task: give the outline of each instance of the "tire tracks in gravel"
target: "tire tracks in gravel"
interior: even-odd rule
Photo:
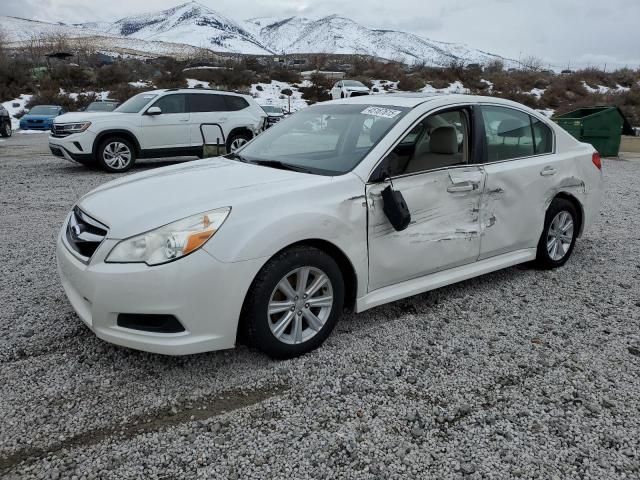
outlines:
[[[183,400],[181,406],[165,407],[146,414],[131,418],[124,424],[106,426],[86,431],[63,440],[48,447],[25,448],[6,456],[0,456],[0,477],[9,473],[16,467],[30,465],[63,450],[67,450],[80,446],[88,447],[110,439],[124,441],[143,434],[165,430],[185,423],[205,420],[227,413],[255,405],[282,394],[290,389],[288,384],[277,386],[271,386],[251,390],[235,389],[195,399]],[[190,406],[194,404],[199,406]]]

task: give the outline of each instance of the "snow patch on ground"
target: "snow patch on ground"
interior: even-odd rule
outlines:
[[[585,80],[582,83],[585,89],[590,93],[604,94],[615,93],[627,93],[630,89],[629,87],[625,87],[617,84],[615,88],[607,87],[608,86],[599,85],[595,88],[590,86]]]
[[[3,107],[8,111],[11,118],[12,124],[12,129],[16,131],[19,127],[19,119],[15,117],[24,110],[27,103],[31,100],[32,96],[33,95],[23,94],[18,98],[2,103]]]
[[[543,96],[546,91],[546,89],[534,88],[528,93],[533,96],[534,96],[539,99]]]
[[[427,93],[436,95],[457,94],[469,94],[470,90],[463,85],[461,81],[455,81],[447,87],[441,89],[437,89],[428,84],[421,90],[423,93]]]
[[[273,105],[287,110],[289,107],[289,97],[281,93],[283,89],[290,89],[293,93],[291,96],[291,113],[304,108],[308,105],[306,100],[302,99],[302,92],[288,83],[272,80],[271,83],[259,83],[251,85],[251,94],[259,105]]]
[[[188,87],[191,88],[197,88],[195,87],[202,88],[210,88],[210,82],[203,81],[194,79],[187,79]]]
[[[139,81],[131,82],[129,82],[129,85],[136,88],[147,88],[147,87],[151,88],[152,86],[151,82],[140,80]]]

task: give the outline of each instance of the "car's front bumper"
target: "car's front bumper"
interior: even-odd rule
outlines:
[[[93,151],[93,144],[96,136],[91,132],[84,132],[80,134],[74,134],[63,137],[56,137],[52,135],[49,136],[49,147],[52,154],[59,157],[64,158],[70,161],[86,163],[94,159]]]
[[[220,262],[203,250],[168,264],[150,267],[145,264],[111,264],[103,262],[105,257],[118,241],[106,239],[87,264],[71,251],[62,232],[57,241],[57,257],[58,271],[67,297],[82,321],[101,339],[122,346],[150,352],[171,355],[191,354],[234,347],[238,322],[243,302],[250,283],[261,266],[261,260],[232,263]],[[118,317],[120,313],[148,315],[174,315],[185,329],[182,333],[159,333],[124,328],[118,325]]]

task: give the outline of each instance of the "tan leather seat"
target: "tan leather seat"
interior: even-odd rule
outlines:
[[[418,148],[415,156],[409,163],[405,173],[413,173],[427,170],[431,170],[459,164],[463,162],[463,154],[458,152],[458,141],[456,128],[452,126],[442,126],[432,130],[428,145],[428,152],[426,148]]]

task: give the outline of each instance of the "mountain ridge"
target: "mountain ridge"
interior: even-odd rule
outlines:
[[[0,30],[7,30],[11,41],[26,41],[29,28],[38,33],[57,32],[67,35],[83,37],[90,36],[104,36],[116,39],[135,39],[142,43],[164,42],[208,49],[222,53],[265,55],[300,54],[351,54],[371,56],[410,64],[421,63],[437,66],[446,66],[454,62],[485,64],[498,59],[508,66],[516,66],[516,61],[459,43],[437,41],[408,32],[386,29],[369,28],[349,18],[335,14],[314,19],[299,16],[261,17],[244,20],[231,19],[196,1],[189,1],[164,10],[146,12],[121,18],[112,22],[88,22],[73,24],[43,22],[38,20],[20,19],[22,23],[18,26],[8,21],[11,17],[0,17]],[[30,26],[24,22],[34,22]]]

